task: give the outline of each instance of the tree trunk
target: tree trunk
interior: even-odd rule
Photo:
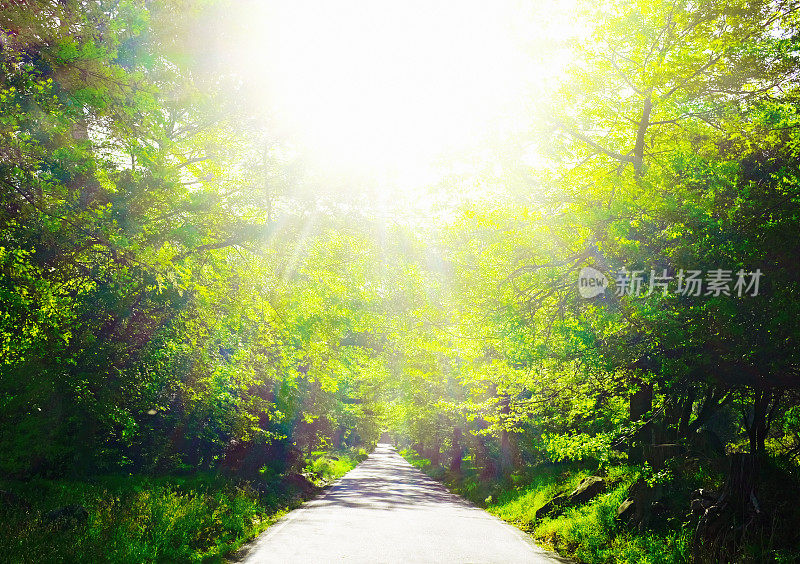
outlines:
[[[770,429],[777,408],[783,394],[783,390],[755,390],[751,415],[745,418],[745,427],[748,434],[750,447],[750,453],[758,457],[762,457],[765,453],[765,441]]]
[[[461,444],[462,432],[458,426],[453,429],[452,446],[452,456],[450,466],[450,471],[460,475],[462,470],[463,456],[463,448]]]
[[[506,418],[510,413],[510,398],[504,395],[501,400],[501,408],[500,412],[503,416],[503,424],[504,426],[500,432],[500,451],[499,468],[500,474],[504,479],[509,477],[512,470],[513,460],[512,447],[509,433],[505,428]]]
[[[652,409],[653,391],[652,384],[637,382],[639,385],[639,389],[629,397],[629,415],[632,422],[639,421],[647,413]],[[649,425],[646,424],[634,434],[628,454],[630,463],[640,463],[644,461],[644,445],[651,443],[648,439],[650,430]]]
[[[767,422],[766,418],[768,398],[768,393],[763,391],[755,391],[752,411],[749,418],[749,426],[746,422],[746,428],[749,439],[750,453],[758,458],[764,453]]]
[[[643,108],[641,117],[638,125],[636,141],[633,152],[633,164],[636,177],[642,176],[643,162],[645,142],[645,137],[649,124],[649,120],[652,109],[652,94],[649,90],[643,102]]]
[[[684,400],[682,406],[682,411],[677,431],[677,441],[688,438],[689,425],[695,398],[695,388],[690,387]]]
[[[439,433],[438,428],[434,434],[429,457],[433,466],[439,466],[441,462],[441,458],[440,457],[441,453]]]

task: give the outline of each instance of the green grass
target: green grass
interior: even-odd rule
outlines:
[[[0,551],[10,562],[65,562],[98,561],[133,562],[221,560],[222,556],[267,527],[285,510],[298,503],[285,492],[278,491],[262,493],[247,483],[238,484],[220,477],[201,475],[188,478],[169,477],[153,478],[111,476],[94,479],[90,482],[38,480],[25,483],[3,483],[2,488],[13,491],[32,505],[27,511],[7,506],[0,510],[0,516],[6,525],[0,539]],[[74,503],[84,506],[89,512],[88,523],[63,528],[48,522],[45,516],[48,511]]]
[[[360,450],[352,453],[330,453],[320,452],[312,453],[312,460],[309,461],[306,467],[306,474],[319,486],[324,486],[334,481],[354,468],[368,456],[364,449],[358,449]]]
[[[417,453],[413,450],[409,449],[403,449],[398,453],[402,456],[411,464],[415,467],[422,470],[428,470],[431,464],[430,460],[422,457]]]
[[[246,482],[209,474],[200,474],[188,477],[105,476],[85,481],[65,480],[0,481],[0,489],[12,492],[29,504],[28,508],[0,503],[0,560],[10,562],[222,562],[225,556],[256,536],[288,511],[303,502],[299,493],[277,479],[270,481]],[[326,453],[310,461],[309,466],[319,472],[319,483],[331,482],[358,464],[355,456]],[[83,505],[89,512],[88,523],[60,526],[45,519],[47,512],[64,506]]]
[[[557,494],[574,489],[582,479],[597,472],[596,468],[578,464],[546,465],[528,468],[512,475],[508,481],[501,483],[486,483],[478,480],[478,471],[467,464],[462,476],[455,476],[431,465],[429,460],[419,457],[414,451],[401,451],[402,455],[413,465],[445,483],[452,491],[469,499],[491,513],[531,534],[538,544],[585,563],[679,563],[689,561],[691,529],[671,520],[654,530],[639,531],[615,522],[616,509],[627,496],[628,487],[638,478],[641,470],[636,467],[621,465],[608,467],[604,473],[609,486],[606,492],[585,505],[568,509],[560,517],[536,519],[535,512]]]
[[[625,466],[609,467],[605,477],[609,485],[607,491],[585,505],[568,509],[559,517],[536,520],[534,512],[558,493],[571,490],[585,477],[591,474],[590,470],[573,468],[561,470],[556,467],[542,467],[531,475],[531,482],[523,488],[504,492],[498,499],[487,504],[488,511],[530,533],[539,543],[586,563],[668,563],[687,562],[689,558],[691,531],[677,523],[667,523],[655,530],[638,531],[615,521],[617,507],[626,499],[629,487],[639,475],[638,469]]]
[[[535,496],[536,502],[526,506],[531,509],[523,514],[523,519],[527,523],[527,528],[538,541],[584,562],[593,563],[617,562],[622,563],[671,563],[688,561],[691,531],[681,527],[663,527],[656,531],[638,531],[615,522],[616,509],[627,497],[627,489],[632,480],[626,478],[619,482],[605,493],[583,506],[567,509],[563,515],[553,519],[545,518],[536,522],[530,514],[540,507],[541,496]],[[515,511],[507,504],[499,503],[488,510],[507,520]]]
[[[484,504],[487,510],[501,518],[520,527],[524,530],[532,530],[535,520],[535,511],[561,492],[574,489],[582,479],[592,474],[588,470],[577,468],[541,467],[538,472],[530,476],[525,486],[503,490],[494,498],[487,500]]]

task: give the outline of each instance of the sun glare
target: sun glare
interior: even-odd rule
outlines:
[[[525,125],[524,111],[533,86],[559,70],[558,62],[543,63],[532,51],[542,36],[541,22],[537,23],[528,3],[472,1],[459,2],[299,1],[250,4],[242,11],[254,33],[242,41],[249,55],[248,70],[250,77],[255,66],[262,72],[258,95],[280,129],[321,162],[347,170],[400,176],[415,184],[428,182],[433,165],[455,153],[479,149],[487,143]]]

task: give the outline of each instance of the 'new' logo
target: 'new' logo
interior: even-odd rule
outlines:
[[[580,270],[578,281],[578,289],[579,293],[582,298],[591,298],[603,293],[608,286],[608,279],[603,273],[591,267],[585,267]]]

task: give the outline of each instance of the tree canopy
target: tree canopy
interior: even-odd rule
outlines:
[[[326,170],[283,132],[274,108],[253,110],[249,78],[218,53],[241,30],[225,18],[229,2],[33,0],[2,3],[0,23],[0,472],[20,478],[82,476],[118,472],[153,474],[203,468],[250,476],[296,469],[304,454],[321,448],[371,445],[387,429],[397,443],[457,472],[467,460],[486,479],[506,479],[527,466],[575,461],[651,464],[654,445],[692,446],[700,431],[714,431],[729,454],[770,455],[795,468],[800,450],[800,261],[797,2],[740,0],[577,3],[575,18],[587,32],[552,50],[569,49],[569,63],[557,71],[556,86],[541,89],[517,128],[477,166],[452,161],[447,173],[415,196],[424,211],[403,215],[374,178]],[[595,297],[582,298],[577,285],[586,266],[605,278],[609,286]]]

